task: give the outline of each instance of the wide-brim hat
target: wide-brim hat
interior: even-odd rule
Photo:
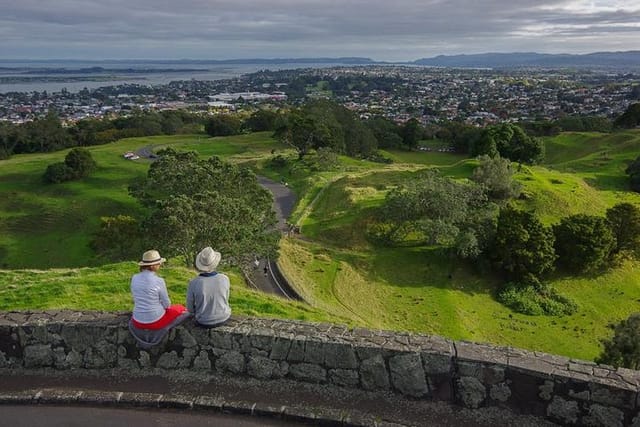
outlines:
[[[201,251],[198,254],[195,259],[195,265],[196,269],[202,272],[211,272],[215,270],[219,263],[221,259],[221,253],[214,250],[210,247],[206,247]]]
[[[140,266],[148,266],[160,264],[166,262],[166,259],[161,257],[157,250],[151,250],[144,252],[142,256],[142,260],[137,264]]]

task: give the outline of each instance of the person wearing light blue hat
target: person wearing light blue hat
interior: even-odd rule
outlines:
[[[198,253],[195,259],[195,266],[199,273],[197,277],[193,278],[188,285],[186,306],[188,311],[194,315],[196,324],[202,327],[209,328],[218,326],[226,322],[232,313],[229,304],[230,281],[227,275],[217,272],[216,269],[221,259],[221,254],[208,246]]]

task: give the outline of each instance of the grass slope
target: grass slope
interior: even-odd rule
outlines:
[[[131,310],[132,306],[129,284],[131,275],[138,271],[136,263],[126,262],[90,268],[37,270],[0,270],[0,310],[31,309],[81,309],[115,311],[124,311]],[[227,272],[231,281],[230,303],[235,314],[239,314],[316,321],[336,320],[321,311],[300,303],[288,301],[275,296],[267,295],[247,288],[241,276],[236,272]],[[185,303],[187,282],[195,275],[194,271],[178,265],[166,264],[158,274],[165,279],[171,300],[175,303]],[[345,321],[339,317],[338,321]]]

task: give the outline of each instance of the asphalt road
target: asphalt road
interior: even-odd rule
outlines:
[[[1,405],[0,409],[1,413],[0,425],[16,427],[111,427],[115,426],[124,427],[165,427],[178,426],[201,427],[259,427],[298,426],[302,424],[267,418],[248,417],[239,415],[229,415],[218,413],[203,413],[169,410],[126,409],[94,407],[33,405],[9,406]]]

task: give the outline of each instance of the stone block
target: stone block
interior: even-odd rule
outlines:
[[[304,361],[305,355],[305,337],[301,336],[296,336],[291,342],[290,348],[287,357],[287,362],[300,362]]]
[[[29,345],[24,348],[24,367],[29,368],[47,367],[53,365],[53,352],[50,344],[36,344],[34,345]]]
[[[591,399],[593,402],[608,406],[614,406],[620,408],[631,409],[635,409],[637,392],[635,390],[623,389],[619,387],[614,387],[596,383],[590,383]]]
[[[328,372],[330,382],[339,386],[353,387],[357,387],[359,384],[359,376],[357,371],[349,369],[330,369]]]
[[[239,374],[245,372],[245,361],[244,357],[240,352],[236,351],[229,351],[219,357],[215,364],[216,369],[223,372],[230,372],[235,374]]]
[[[305,344],[304,358],[303,361],[308,363],[321,365],[324,363],[325,355],[325,348],[326,344],[324,342],[312,340],[307,340]]]
[[[566,400],[558,396],[555,396],[551,402],[547,407],[547,416],[553,419],[561,422],[565,424],[574,424],[578,421],[580,410],[577,402]]]
[[[265,357],[250,357],[247,363],[247,373],[251,376],[261,379],[267,379],[272,377],[274,372],[278,366],[277,362]]]
[[[422,397],[428,393],[428,388],[420,354],[414,353],[412,354],[406,354],[395,356],[389,359],[389,366],[392,385],[403,394],[415,397]]]
[[[324,344],[324,363],[326,367],[332,368],[355,369],[358,367],[358,363],[354,349],[349,343],[337,343],[329,342]]]
[[[202,349],[199,354],[195,358],[193,364],[193,369],[201,371],[207,371],[211,369],[212,365],[209,356],[208,352]]]
[[[179,359],[178,355],[176,351],[172,351],[168,353],[163,353],[159,358],[156,363],[156,367],[163,369],[175,369],[179,363]]]
[[[291,346],[291,337],[276,337],[273,343],[270,354],[270,358],[276,360],[286,360]]]
[[[451,372],[453,367],[452,364],[452,357],[450,354],[428,353],[422,353],[423,364],[425,372],[428,376],[435,375],[449,375]]]
[[[318,383],[323,383],[326,381],[327,373],[325,369],[320,366],[315,364],[303,363],[289,365],[289,374],[295,379],[309,382]]]
[[[217,330],[212,330],[210,333],[210,342],[213,347],[217,349],[231,350],[233,347],[233,341],[231,337],[228,333]]]
[[[361,362],[360,369],[360,374],[363,388],[367,390],[386,390],[390,388],[389,375],[384,360],[381,355],[376,355],[376,356]]]
[[[597,404],[590,405],[588,416],[583,417],[582,423],[586,426],[601,427],[622,427],[624,424],[624,413],[618,409]]]
[[[493,400],[503,403],[510,399],[511,393],[509,386],[506,382],[502,382],[504,383],[495,384],[490,387],[489,397]]]
[[[486,388],[476,377],[463,377],[456,380],[457,387],[456,391],[458,400],[467,408],[476,409],[486,400]]]
[[[181,326],[181,327],[176,328],[176,337],[173,342],[174,345],[181,347],[187,348],[196,347],[198,344],[196,340],[186,328]]]

